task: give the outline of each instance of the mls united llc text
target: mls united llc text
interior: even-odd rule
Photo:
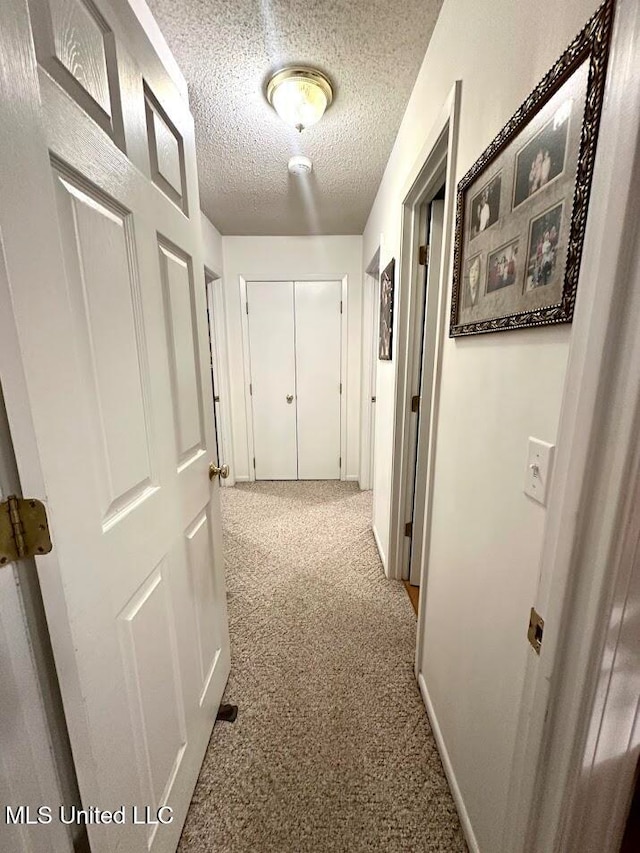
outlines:
[[[4,809],[5,824],[22,825],[50,824],[56,819],[61,823],[66,825],[129,824],[149,825],[170,824],[173,820],[173,811],[171,807],[165,806],[156,809],[149,806],[123,806],[111,811],[92,806],[81,810],[75,806],[61,806],[54,808],[45,805],[35,808],[25,805],[12,806],[6,805]]]

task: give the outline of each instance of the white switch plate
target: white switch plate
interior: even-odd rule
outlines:
[[[524,492],[539,503],[545,506],[552,472],[555,446],[544,441],[529,437],[528,453]]]

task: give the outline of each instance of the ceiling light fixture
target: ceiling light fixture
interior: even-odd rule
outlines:
[[[298,155],[291,157],[288,163],[288,170],[292,175],[303,176],[310,174],[312,172],[313,166],[312,161],[307,157],[303,155]]]
[[[316,69],[297,66],[280,70],[273,75],[267,84],[267,100],[283,120],[300,131],[318,122],[333,101],[333,89],[327,77]]]

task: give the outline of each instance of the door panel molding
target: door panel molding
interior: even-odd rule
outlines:
[[[40,65],[101,129],[111,136],[115,143],[124,150],[125,145],[119,74],[115,37],[106,20],[92,0],[29,0],[30,12],[37,58]]]

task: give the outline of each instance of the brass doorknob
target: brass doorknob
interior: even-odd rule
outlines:
[[[211,463],[209,467],[209,479],[212,480],[217,476],[223,479],[228,478],[229,474],[229,466],[227,465],[218,466],[212,463]]]

